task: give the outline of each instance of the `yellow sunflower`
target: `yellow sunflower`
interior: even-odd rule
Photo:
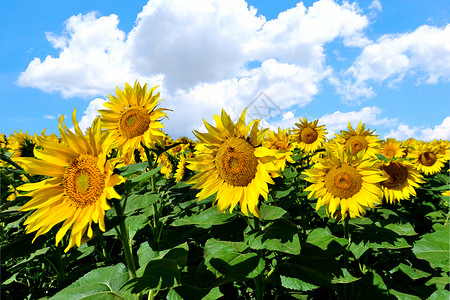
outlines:
[[[20,157],[33,157],[33,150],[36,143],[34,138],[28,134],[28,132],[23,133],[20,129],[19,132],[15,131],[13,135],[11,133],[7,141],[7,150],[14,154],[10,157],[13,161]]]
[[[377,162],[369,156],[365,154],[365,151],[360,151],[355,155],[351,154],[351,149],[338,144],[336,146],[337,152],[332,152],[329,147],[324,146],[327,153],[326,158],[319,158],[314,166],[303,172],[306,176],[305,180],[313,184],[303,190],[310,192],[308,198],[317,198],[316,211],[325,204],[327,213],[333,217],[338,216],[337,209],[340,205],[340,214],[343,220],[348,215],[352,218],[364,216],[367,207],[372,208],[381,203],[383,194],[379,184],[386,179],[377,166]]]
[[[163,100],[159,100],[160,93],[153,95],[154,90],[158,87],[154,87],[147,91],[147,83],[142,88],[137,81],[132,88],[127,82],[123,92],[116,88],[117,98],[111,95],[109,97],[110,101],[103,105],[109,109],[99,111],[101,115],[101,127],[113,132],[113,138],[117,143],[113,146],[117,146],[121,155],[133,151],[142,142],[147,148],[153,148],[156,143],[161,143],[164,135],[160,128],[165,127],[158,121],[166,116],[165,109],[155,107]]]
[[[7,147],[7,139],[4,133],[1,133],[0,138],[0,149],[6,149]]]
[[[428,143],[422,143],[416,145],[416,149],[412,151],[409,157],[412,159],[413,163],[418,170],[423,173],[427,175],[438,173],[443,168],[446,161],[445,157],[441,154],[439,150],[439,146]]]
[[[49,178],[36,183],[27,183],[17,188],[33,198],[19,209],[23,211],[35,210],[25,221],[26,233],[37,232],[33,241],[39,236],[46,233],[57,224],[64,221],[56,235],[56,245],[59,243],[70,227],[72,227],[66,252],[75,245],[80,246],[86,232],[89,239],[93,236],[92,222],[98,223],[100,229],[105,232],[104,214],[110,207],[106,199],[121,198],[114,190],[114,186],[124,181],[122,177],[113,173],[113,167],[110,162],[105,159],[113,140],[111,134],[101,130],[98,117],[94,122],[90,134],[85,137],[77,124],[75,110],[72,117],[75,128],[75,134],[66,127],[62,116],[59,120],[59,129],[64,145],[37,136],[38,142],[43,148],[34,150],[35,158],[20,158],[25,168],[30,173],[48,176]]]
[[[280,169],[281,171],[285,170],[286,162],[295,163],[291,157],[293,154],[294,144],[290,142],[290,136],[287,129],[282,131],[281,128],[278,128],[278,132],[276,132],[269,130],[265,139],[263,142],[263,146],[269,149],[274,149],[279,150],[280,154],[279,158],[273,162],[276,168]]]
[[[397,160],[383,163],[379,166],[383,173],[388,179],[382,182],[381,185],[386,201],[394,205],[398,201],[405,199],[409,199],[411,195],[416,196],[415,188],[419,187],[419,184],[425,182],[422,175],[417,171],[413,164],[405,160]]]
[[[325,136],[327,133],[325,130],[325,125],[317,126],[318,120],[312,122],[308,122],[305,117],[304,119],[299,119],[300,123],[294,123],[297,127],[292,130],[292,137],[294,145],[298,148],[307,153],[311,153],[321,148],[323,143],[325,140]]]
[[[186,166],[186,158],[184,154],[181,154],[179,157],[179,162],[178,162],[176,171],[174,177],[176,182],[180,182],[183,178],[185,174]]]
[[[450,142],[447,140],[433,140],[433,141],[429,143],[434,146],[437,146],[439,152],[443,157],[444,159],[448,161],[450,158],[450,150],[449,145],[450,147]]]
[[[365,150],[365,153],[370,156],[374,156],[378,154],[380,141],[377,137],[379,136],[373,134],[375,130],[371,131],[369,129],[365,130],[365,124],[359,123],[357,128],[358,129],[354,130],[349,121],[348,126],[349,131],[341,131],[340,134],[335,134],[335,142],[345,146],[351,148],[353,154],[355,154],[362,150]]]
[[[396,140],[392,138],[388,138],[385,140],[381,141],[379,152],[382,155],[388,158],[400,158],[404,156],[405,156],[405,150],[401,145],[401,143]]]
[[[262,144],[267,130],[258,130],[259,120],[255,120],[245,125],[245,109],[235,125],[223,109],[221,116],[215,115],[216,127],[204,121],[208,133],[193,132],[200,142],[196,148],[196,156],[188,160],[188,169],[199,172],[186,183],[195,184],[193,188],[202,190],[196,195],[201,200],[216,193],[215,200],[219,212],[223,212],[230,206],[230,213],[239,202],[242,213],[248,216],[248,210],[255,216],[260,217],[258,206],[260,194],[266,201],[269,190],[268,183],[274,184],[270,175],[279,176],[279,170],[274,166],[273,162],[280,154],[278,150],[265,148]]]

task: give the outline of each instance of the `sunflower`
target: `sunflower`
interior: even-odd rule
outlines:
[[[299,128],[294,128],[292,131],[292,137],[294,145],[298,148],[307,153],[311,153],[321,148],[324,141],[327,133],[325,130],[325,125],[317,126],[318,120],[312,122],[308,122],[305,117],[304,119],[299,119],[300,123],[294,123]]]
[[[440,152],[439,145],[434,145],[434,146],[430,143],[422,143],[416,145],[416,149],[411,152],[410,157],[418,170],[423,173],[427,175],[438,173],[443,168],[446,161],[445,157]]]
[[[180,182],[183,178],[185,174],[186,166],[186,158],[184,154],[181,154],[179,157],[179,162],[178,162],[176,171],[174,177],[175,178],[175,182]]]
[[[1,133],[0,136],[0,149],[6,149],[7,147],[7,139],[4,133]]]
[[[274,149],[279,150],[280,154],[279,158],[273,162],[276,168],[280,169],[281,171],[285,170],[286,162],[295,163],[291,157],[293,154],[294,144],[290,142],[290,136],[287,129],[282,131],[281,128],[278,128],[278,132],[276,132],[269,130],[265,139],[263,143],[263,146],[269,149]]]
[[[314,197],[318,199],[316,206],[316,211],[325,204],[327,213],[333,217],[338,216],[337,209],[340,205],[340,214],[343,220],[347,214],[352,218],[359,217],[365,214],[367,206],[372,208],[381,203],[381,199],[383,194],[379,184],[386,179],[377,166],[377,162],[369,156],[365,154],[364,150],[353,155],[350,148],[345,148],[339,144],[336,147],[337,151],[333,153],[328,146],[324,146],[327,153],[326,159],[321,158],[317,159],[317,163],[310,169],[304,171],[305,179],[312,184],[303,190],[310,192],[308,198]]]
[[[353,154],[355,154],[362,150],[365,150],[365,153],[370,156],[374,156],[378,153],[379,149],[378,149],[380,141],[377,137],[379,136],[373,134],[375,130],[371,131],[369,129],[365,130],[365,124],[359,123],[357,128],[358,129],[354,130],[349,121],[348,126],[349,131],[341,131],[340,134],[335,134],[335,142],[351,148]]]
[[[448,161],[450,158],[450,151],[449,147],[450,143],[448,140],[432,140],[434,141],[430,142],[433,146],[437,146],[438,150],[438,151],[443,157],[445,159]]]
[[[104,214],[110,207],[106,199],[115,198],[122,198],[114,191],[114,186],[124,181],[122,177],[113,173],[113,167],[110,162],[105,159],[113,140],[112,135],[101,130],[98,117],[93,123],[92,129],[89,135],[85,136],[81,131],[76,120],[76,109],[72,117],[75,128],[75,134],[66,127],[62,116],[59,120],[59,129],[61,137],[64,143],[60,144],[53,141],[37,137],[39,143],[43,149],[34,149],[35,158],[20,158],[25,168],[30,173],[48,176],[49,178],[36,183],[27,183],[17,188],[33,198],[19,209],[23,211],[35,210],[25,221],[26,233],[37,232],[33,241],[39,236],[46,233],[57,224],[64,221],[56,235],[56,246],[59,243],[70,227],[72,227],[66,252],[75,245],[80,246],[86,232],[89,239],[93,236],[92,222],[98,223],[100,230],[105,231]]]
[[[248,216],[248,210],[255,216],[260,217],[258,206],[259,197],[261,194],[266,201],[269,190],[268,183],[274,184],[270,175],[279,176],[279,170],[274,166],[273,162],[280,154],[278,150],[265,148],[262,144],[266,133],[268,129],[258,130],[259,120],[255,120],[245,125],[245,109],[235,125],[223,109],[221,116],[215,115],[214,118],[216,123],[215,127],[204,121],[208,133],[202,133],[194,131],[195,136],[199,139],[200,143],[196,146],[196,156],[188,160],[188,169],[201,172],[192,177],[187,183],[194,184],[193,188],[202,189],[196,196],[201,200],[216,193],[214,203],[217,203],[218,212],[224,212],[229,206],[231,213],[238,202],[242,212]]]
[[[20,157],[33,157],[33,150],[36,144],[35,139],[27,133],[28,131],[24,133],[19,129],[19,132],[15,131],[13,135],[11,133],[7,141],[7,150],[12,153],[11,160],[15,160]]]
[[[417,171],[413,164],[405,160],[388,161],[381,164],[380,168],[383,173],[388,179],[382,182],[381,185],[386,201],[394,205],[398,201],[405,199],[409,199],[411,195],[416,196],[415,188],[419,187],[419,184],[425,182],[422,175]]]
[[[405,156],[405,150],[401,145],[401,143],[396,140],[392,138],[388,138],[385,140],[381,141],[380,147],[379,149],[379,153],[388,158],[400,158],[404,156]]]
[[[164,174],[167,179],[169,179],[171,174],[173,170],[173,164],[169,155],[167,152],[163,152],[162,154],[158,156],[157,161],[157,165],[158,167],[162,165],[162,167],[160,170],[161,173]]]
[[[160,128],[165,127],[158,121],[166,116],[165,109],[155,107],[163,100],[159,100],[160,93],[153,95],[154,90],[158,87],[154,87],[147,91],[147,83],[141,88],[140,84],[136,81],[133,88],[127,82],[123,92],[116,88],[117,98],[111,95],[109,97],[110,101],[105,103],[106,110],[99,110],[101,117],[101,127],[113,132],[113,139],[117,143],[113,146],[117,146],[121,155],[131,152],[142,142],[147,148],[153,148],[155,144],[161,143],[164,135]]]

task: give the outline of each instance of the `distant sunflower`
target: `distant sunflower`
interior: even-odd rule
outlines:
[[[159,100],[160,93],[153,95],[156,86],[147,91],[147,83],[141,88],[140,84],[136,81],[132,88],[127,82],[123,92],[116,88],[117,98],[111,95],[109,97],[110,101],[103,105],[109,109],[99,111],[101,115],[101,127],[113,132],[113,139],[116,141],[115,146],[117,146],[121,155],[131,152],[142,142],[146,147],[153,148],[156,143],[161,143],[164,133],[159,129],[165,127],[158,121],[166,116],[165,109],[155,107],[163,100]]]
[[[4,133],[1,133],[0,136],[0,149],[6,149],[7,145],[7,139]]]
[[[114,186],[124,181],[122,177],[113,173],[113,166],[105,159],[113,140],[110,134],[100,129],[98,117],[94,122],[89,135],[84,136],[77,124],[75,110],[72,117],[75,128],[75,134],[66,127],[63,116],[59,119],[59,129],[61,137],[64,143],[60,144],[53,141],[37,137],[39,143],[43,149],[36,148],[34,152],[36,158],[20,158],[25,168],[30,173],[48,176],[49,178],[36,183],[27,183],[17,188],[33,198],[19,209],[25,211],[36,209],[24,222],[27,233],[37,232],[33,241],[39,236],[46,233],[57,224],[64,221],[56,236],[56,246],[71,226],[71,231],[66,252],[75,245],[80,246],[86,232],[89,239],[93,236],[92,222],[98,223],[101,230],[105,231],[104,214],[110,207],[106,199],[121,198],[114,190]]]
[[[354,130],[349,121],[348,126],[349,131],[341,131],[340,134],[335,134],[335,142],[351,148],[353,154],[355,154],[362,150],[365,150],[365,153],[370,156],[374,156],[378,153],[380,140],[378,139],[378,135],[373,134],[375,130],[371,131],[369,129],[365,130],[365,124],[359,123],[357,128],[358,129]]]
[[[438,173],[443,168],[446,161],[445,157],[440,153],[440,149],[437,145],[433,145],[429,143],[420,143],[422,144],[417,144],[416,149],[411,152],[409,158],[411,158],[416,168],[421,172],[427,175]]]
[[[325,136],[327,133],[325,130],[325,125],[317,126],[318,120],[312,122],[308,122],[305,117],[304,119],[299,119],[300,123],[294,123],[297,127],[292,130],[292,137],[294,145],[303,151],[307,153],[311,153],[321,148],[325,140]]]
[[[180,182],[183,178],[185,174],[186,168],[186,158],[184,154],[181,154],[179,157],[179,162],[178,162],[176,171],[174,177],[176,182]]]
[[[448,161],[450,158],[450,150],[449,145],[450,147],[450,141],[446,140],[433,140],[430,144],[437,147],[438,148],[438,152],[442,155],[445,160]]]
[[[12,160],[15,160],[20,157],[33,157],[33,151],[36,144],[35,138],[28,134],[28,131],[24,133],[19,129],[19,132],[15,131],[14,134],[10,134],[7,141],[7,150],[13,154],[11,157]]]
[[[275,166],[282,171],[285,170],[286,162],[295,163],[291,157],[293,154],[294,144],[290,142],[290,136],[287,129],[282,131],[281,128],[278,128],[278,132],[276,132],[269,130],[263,143],[263,146],[269,149],[277,149],[280,153],[279,158],[273,162]]]
[[[404,156],[405,154],[405,150],[401,145],[401,143],[392,138],[388,138],[385,140],[381,141],[379,153],[384,156],[388,158],[400,158]]]
[[[400,160],[396,161],[392,161],[379,165],[384,175],[389,179],[381,182],[381,185],[386,201],[392,204],[404,199],[409,199],[411,195],[416,196],[415,188],[420,187],[419,183],[424,183],[423,177],[415,168],[411,163],[405,160]]]
[[[379,184],[386,179],[376,165],[376,161],[365,154],[365,151],[360,151],[355,155],[352,154],[350,149],[338,144],[336,146],[337,152],[333,152],[325,145],[325,149],[327,153],[326,159],[322,158],[318,158],[314,166],[303,173],[306,177],[305,180],[313,184],[303,190],[310,192],[308,198],[317,198],[316,211],[325,204],[327,213],[333,217],[340,214],[336,211],[340,205],[340,213],[343,220],[348,215],[352,218],[364,216],[367,207],[372,208],[381,203],[381,199],[383,194]]]
[[[279,170],[274,166],[273,162],[279,154],[278,150],[265,148],[262,144],[267,130],[258,130],[259,120],[255,120],[245,125],[245,109],[235,125],[223,109],[221,116],[215,115],[214,118],[216,123],[215,127],[204,121],[208,133],[193,132],[200,141],[196,148],[196,157],[187,160],[189,169],[200,172],[192,177],[187,183],[194,184],[193,188],[202,190],[196,195],[201,200],[216,193],[215,200],[219,212],[223,212],[229,207],[231,212],[239,202],[241,211],[248,216],[248,210],[255,216],[260,217],[258,206],[260,194],[266,201],[269,190],[268,183],[274,184],[270,175],[279,176]]]

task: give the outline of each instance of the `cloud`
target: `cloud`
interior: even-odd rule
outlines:
[[[91,127],[92,123],[95,119],[95,118],[100,115],[97,110],[104,109],[106,108],[103,105],[107,100],[101,98],[97,98],[93,100],[89,103],[89,104],[80,120],[79,125],[80,128],[84,133],[87,128]]]
[[[370,9],[379,10],[377,11],[382,11],[382,6],[380,1],[378,0],[373,0],[369,6],[368,8]]]
[[[124,57],[126,49],[125,39],[127,35],[117,27],[119,21],[117,15],[98,17],[94,11],[85,15],[79,14],[68,19],[65,23],[65,30],[63,34],[46,33],[46,38],[55,48],[60,50],[59,57],[47,56],[43,62],[40,58],[34,58],[25,71],[21,73],[18,79],[18,85],[23,86],[35,87],[47,92],[59,92],[65,97],[73,97],[77,96],[86,97],[98,95],[104,95],[115,90],[116,85],[121,85],[127,81],[133,82],[139,78],[161,82],[161,76],[153,76],[145,78],[131,69],[129,61]]]
[[[414,138],[420,140],[426,141],[430,141],[434,139],[439,139],[450,140],[450,117],[446,117],[442,122],[442,123],[437,125],[432,128],[427,127],[427,128],[416,126],[411,127],[403,123],[399,124],[397,128],[390,131],[385,137],[390,137],[395,138],[399,140],[405,140],[409,138]]]
[[[50,115],[44,115],[43,118],[51,120],[56,119],[56,116]]]
[[[348,100],[357,99],[362,96],[368,97],[372,97],[374,94],[369,86],[370,82],[379,82],[388,81],[388,85],[391,86],[403,80],[406,75],[414,75],[418,76],[417,83],[435,84],[441,81],[450,81],[450,24],[443,28],[424,25],[409,33],[389,35],[384,35],[375,42],[366,46],[350,68],[346,71],[346,75],[352,79],[343,80],[342,84],[338,86],[337,90],[341,94]]]

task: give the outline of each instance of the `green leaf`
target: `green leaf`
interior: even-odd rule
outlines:
[[[151,260],[160,259],[164,258],[165,259],[171,259],[176,261],[177,265],[182,267],[187,264],[187,259],[189,248],[187,242],[184,243],[172,248],[161,251],[153,251],[148,242],[143,242],[140,246],[137,252],[139,263],[141,267],[137,272],[138,276],[139,275],[143,274],[145,267]]]
[[[128,177],[134,174],[147,172],[146,171],[146,170],[148,166],[148,162],[139,162],[141,163],[137,163],[122,167],[118,169],[120,171],[120,175],[124,177]]]
[[[81,299],[79,298],[88,299],[97,299],[101,297],[103,299],[133,299],[132,294],[119,292],[120,287],[129,279],[128,271],[124,265],[120,263],[118,265],[100,268],[91,271],[70,285],[59,292],[50,299],[55,300],[62,299],[60,300]]]
[[[301,279],[290,277],[285,276],[281,275],[280,277],[281,281],[281,285],[286,288],[295,290],[304,291],[309,291],[318,288],[318,286],[301,280]]]
[[[437,276],[433,277],[424,284],[428,286],[432,285],[435,285],[437,289],[445,289],[445,287],[449,284],[450,280],[450,278],[447,274],[447,273],[442,272],[444,273],[441,273],[441,276]]]
[[[148,192],[143,195],[137,194],[133,194],[128,197],[125,208],[124,214],[126,215],[131,214],[136,211],[150,207],[159,200],[160,196],[159,194]]]
[[[337,277],[335,276],[331,281],[331,283],[345,284],[354,282],[359,280],[360,278],[355,277],[349,273],[347,269],[341,269],[342,273],[343,274]]]
[[[414,280],[430,276],[431,274],[427,272],[417,269],[411,267],[405,264],[401,263],[399,265],[399,269],[408,276],[412,279]]]
[[[138,215],[134,216],[130,216],[125,219],[126,226],[128,233],[129,240],[132,241],[134,237],[134,236],[137,232],[138,231],[143,228],[148,224],[148,220],[146,216],[142,215]]]
[[[307,238],[307,242],[320,248],[323,250],[327,250],[328,247],[330,243],[335,242],[342,246],[343,246],[347,245],[348,241],[346,239],[333,236],[329,229],[327,228],[316,228],[310,232]]]
[[[415,242],[412,250],[416,257],[428,261],[433,268],[440,268],[447,273],[449,270],[449,253],[450,249],[449,232],[449,225],[444,225],[439,228],[433,233],[424,234],[421,239]]]
[[[383,227],[390,230],[402,236],[413,236],[418,234],[415,231],[413,226],[409,223],[389,223]]]
[[[450,299],[450,291],[446,290],[436,290],[431,296],[426,299],[429,300],[435,300]]]
[[[265,228],[260,231],[255,232],[245,238],[245,239],[250,247],[257,250],[264,249],[283,252],[296,255],[300,254],[301,247],[299,238],[298,234],[298,230],[296,225],[289,221],[283,220],[277,220]]]
[[[155,174],[161,169],[163,165],[160,166],[142,174],[135,177],[130,181],[135,182],[141,182],[145,180],[148,180],[151,176]]]
[[[280,207],[276,206],[268,205],[263,203],[260,208],[261,219],[264,220],[270,221],[271,220],[275,220],[283,218],[289,218],[290,216],[288,212]]]
[[[247,253],[248,246],[242,242],[235,242],[221,241],[213,239],[209,239],[205,244],[204,251],[205,264],[208,270],[209,270],[215,274],[217,278],[221,278],[224,282],[244,280],[248,278],[253,278],[260,274],[264,268],[264,261],[255,253]]]
[[[130,291],[135,294],[148,291],[149,290],[156,289],[161,290],[171,288],[180,285],[180,273],[178,269],[176,261],[171,259],[155,259],[148,262],[143,273],[140,277],[133,279],[129,280],[121,289],[125,291]]]
[[[221,213],[218,212],[216,207],[211,207],[206,210],[198,214],[187,217],[180,218],[171,223],[172,226],[196,225],[206,226],[207,225],[219,225],[227,223],[236,218],[237,214]]]
[[[362,240],[360,243],[351,243],[349,249],[356,259],[358,259],[370,248],[366,247],[366,246]]]

